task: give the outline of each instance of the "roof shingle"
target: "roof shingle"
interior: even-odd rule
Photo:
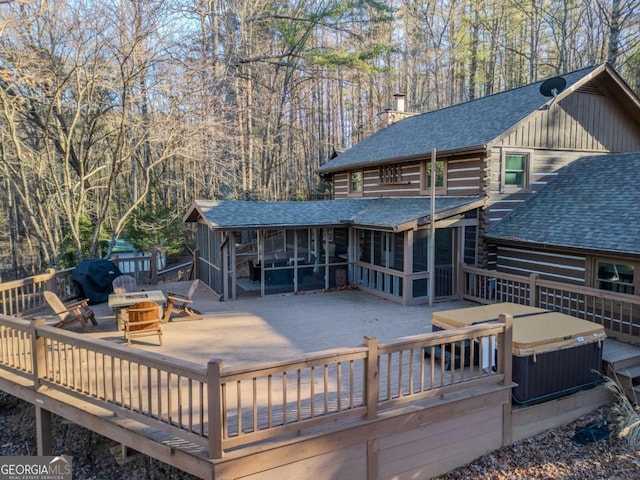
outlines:
[[[357,167],[364,164],[376,164],[430,153],[434,147],[439,152],[452,151],[476,147],[483,147],[493,141],[548,102],[550,98],[542,95],[539,91],[542,81],[518,88],[438,110],[407,118],[391,125],[373,134],[319,168],[318,172],[323,173]],[[595,66],[563,75],[568,88],[587,76],[599,67]]]
[[[337,226],[342,225],[357,225],[385,229],[395,229],[405,224],[431,216],[430,197],[407,197],[403,198],[372,198],[298,202],[284,201],[273,202],[261,201],[254,202],[221,200],[210,201],[197,199],[185,217],[185,221],[195,221],[194,210],[203,216],[211,227],[217,229],[236,229]],[[482,200],[479,196],[436,197],[436,214],[459,209],[469,209],[476,208]]]
[[[629,254],[640,254],[640,152],[584,157],[561,169],[556,177],[543,189],[517,208],[485,235],[486,239],[497,241],[513,241],[579,249]]]

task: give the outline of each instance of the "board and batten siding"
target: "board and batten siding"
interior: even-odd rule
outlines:
[[[496,270],[500,272],[525,276],[536,274],[542,279],[584,286],[586,274],[586,256],[556,252],[497,245],[497,253]]]
[[[501,144],[507,146],[518,146],[526,148],[564,149],[591,152],[619,152],[640,150],[640,123],[610,98],[604,95],[598,87],[592,85],[588,87],[584,87],[544,110],[514,128],[502,138]]]
[[[490,167],[489,200],[487,213],[488,229],[494,224],[498,222],[525,201],[533,194],[545,187],[557,174],[560,169],[574,161],[584,156],[593,154],[593,152],[583,152],[552,150],[522,150],[517,147],[494,147],[491,151],[489,163]],[[530,185],[530,189],[513,192],[504,192],[502,186],[502,165],[503,151],[516,152],[522,151],[530,154],[530,161],[532,161]]]

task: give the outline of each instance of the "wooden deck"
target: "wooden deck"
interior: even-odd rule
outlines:
[[[204,320],[166,323],[163,347],[149,340],[125,347],[110,309],[99,310],[99,328],[88,334],[65,331],[14,317],[0,317],[0,389],[36,405],[39,451],[48,452],[53,441],[46,434],[51,412],[201,478],[302,478],[309,475],[326,479],[423,477],[439,475],[493,449],[574,419],[612,400],[608,391],[598,387],[531,407],[512,407],[508,327],[494,324],[426,334],[430,316],[428,308],[400,306],[356,291],[256,299],[221,303],[204,288],[194,298]],[[486,371],[473,365],[459,368],[433,349],[455,353],[468,341],[487,335],[499,337],[499,366]],[[618,358],[625,345],[605,341],[605,358]],[[448,309],[465,305],[448,303],[435,308]]]

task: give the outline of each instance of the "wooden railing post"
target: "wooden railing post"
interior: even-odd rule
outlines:
[[[500,353],[498,370],[503,373],[503,384],[507,387],[511,387],[512,381],[512,337],[513,315],[499,314],[499,322],[504,325],[504,329],[503,333],[499,335],[499,349]],[[503,421],[502,442],[503,446],[507,446],[512,443],[513,433],[512,412],[511,388],[509,391],[509,400],[503,404]]]
[[[465,274],[464,269],[465,265],[464,262],[458,262],[457,271],[456,299],[461,300],[464,298],[465,290]]]
[[[47,279],[45,283],[45,290],[48,290],[54,292],[59,295],[59,293],[56,284],[56,270],[52,268],[48,268],[45,273],[51,277]]]
[[[47,324],[44,318],[36,318],[31,324],[30,330],[31,338],[32,364],[34,388],[37,390],[41,388],[41,380],[46,374],[46,346],[44,337],[39,336],[37,329]]]
[[[208,410],[208,435],[209,457],[213,459],[221,459],[223,455],[222,439],[224,434],[222,416],[222,389],[221,376],[223,365],[223,361],[219,359],[213,359],[208,362],[207,369]]]
[[[366,380],[365,389],[365,398],[367,411],[366,414],[366,419],[371,420],[377,418],[377,412],[379,393],[378,349],[379,342],[376,337],[364,337],[364,343],[368,350],[365,376]]]
[[[198,266],[200,255],[200,251],[196,248],[193,252],[193,263],[191,266],[191,271],[189,276],[189,280],[194,280],[198,278],[200,278],[200,272],[198,272]]]
[[[151,251],[150,260],[150,278],[149,280],[151,285],[156,285],[158,282],[158,256],[157,251]]]
[[[529,278],[529,293],[528,306],[538,307],[537,296],[537,284],[538,274],[531,274]]]
[[[499,322],[504,324],[504,331],[501,335],[500,333],[498,342],[500,355],[499,360],[502,364],[498,366],[499,371],[504,375],[503,385],[507,386],[511,385],[512,381],[512,336],[513,316],[506,314],[499,314]]]

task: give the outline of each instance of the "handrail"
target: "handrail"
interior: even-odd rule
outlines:
[[[0,314],[19,317],[39,311],[47,306],[43,296],[45,290],[54,291],[64,302],[77,297],[76,289],[73,283],[72,276],[74,268],[60,270],[48,269],[45,273],[22,279],[5,282],[0,282]],[[167,275],[175,274],[177,279],[188,278],[193,267],[193,262],[185,262],[185,263],[154,273],[155,283],[161,278],[165,280]],[[138,278],[139,283],[149,283],[150,277],[146,273]],[[140,262],[149,261],[153,256],[136,258],[129,261],[135,260]],[[123,261],[128,259],[119,259]]]
[[[36,390],[43,386],[60,391],[163,431],[203,446],[207,445],[208,427],[206,408],[208,391],[206,369],[200,365],[148,352],[133,349],[100,339],[90,339],[72,332],[45,325],[45,319],[30,321],[0,315],[0,367],[21,375],[31,377]]]
[[[31,321],[0,315],[0,368],[30,379],[34,390],[46,385],[48,391],[58,391],[109,410],[116,415],[132,419],[195,444],[208,447],[210,458],[222,458],[225,450],[320,425],[330,425],[340,420],[357,417],[375,419],[378,411],[405,403],[447,394],[480,385],[512,385],[507,367],[511,361],[509,317],[501,318],[502,324],[491,323],[409,337],[380,345],[375,338],[365,338],[364,346],[317,352],[298,359],[261,364],[248,368],[225,370],[221,360],[213,360],[204,366],[91,338],[45,325],[44,318]],[[482,358],[485,340],[494,336],[497,355],[488,355],[492,364],[486,368],[466,359]]]
[[[457,329],[407,337],[380,346],[375,338],[365,338],[364,346],[317,352],[299,359],[258,365],[250,368],[225,370],[222,361],[216,359],[209,364],[210,376],[219,390],[217,394],[210,393],[209,399],[220,398],[211,408],[218,417],[211,422],[222,425],[222,439],[211,439],[210,451],[220,456],[228,449],[311,427],[357,417],[376,418],[378,411],[407,403],[434,397],[442,397],[450,393],[487,384],[511,384],[511,377],[504,366],[511,363],[511,339],[505,340],[505,335],[510,334],[510,323],[487,323]],[[489,344],[497,346],[495,355],[486,355],[491,364],[485,366],[477,364]],[[461,369],[460,356],[463,360],[465,369]]]
[[[49,268],[46,273],[37,275],[23,279],[0,283],[0,313],[4,315],[20,316],[26,312],[41,308],[45,302],[42,294],[44,290],[52,288],[52,282],[56,276],[55,270]]]
[[[509,302],[533,306],[563,313],[604,325],[607,335],[636,344],[640,344],[640,297],[636,295],[626,294],[541,279],[535,273],[527,277],[471,267],[465,265],[460,268],[463,276],[462,283],[462,298],[480,303],[488,303]]]

